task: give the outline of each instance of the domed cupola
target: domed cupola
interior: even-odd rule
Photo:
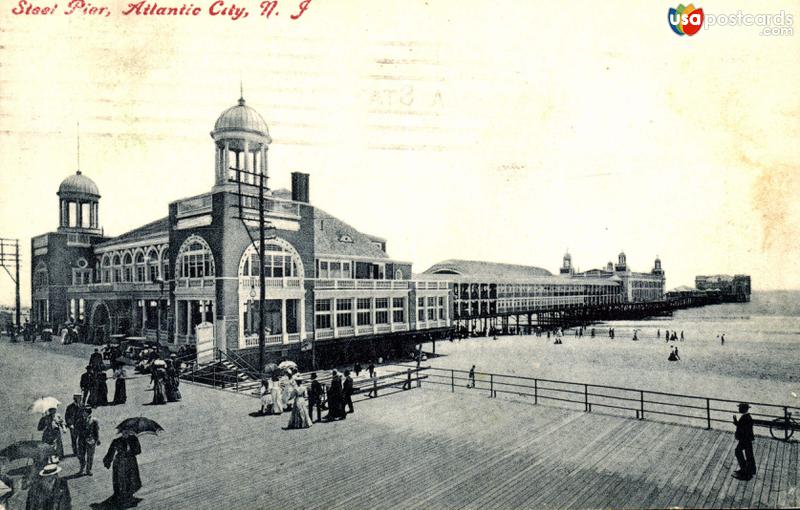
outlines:
[[[560,269],[560,274],[565,275],[570,275],[574,274],[574,268],[573,270],[571,255],[567,251],[563,257],[562,266]]]
[[[266,175],[267,167],[267,155],[268,145],[272,142],[267,125],[263,117],[254,109],[246,105],[245,99],[241,96],[237,104],[225,110],[216,121],[211,136],[215,140],[216,152],[216,158],[215,186],[222,186],[228,183],[237,183],[257,185],[261,175]]]
[[[62,181],[57,192],[60,204],[59,211],[59,230],[67,229],[71,231],[84,231],[88,233],[99,233],[99,203],[100,195],[98,187],[93,180],[84,175],[79,170],[74,174],[69,176]]]

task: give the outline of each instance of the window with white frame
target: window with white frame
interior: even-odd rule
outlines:
[[[352,311],[353,301],[350,297],[346,299],[336,299],[336,324],[338,328],[348,327],[352,326]]]
[[[445,318],[445,298],[440,296],[439,298],[438,296],[438,316],[439,320],[444,320]]]
[[[153,282],[157,281],[159,279],[158,256],[155,250],[151,249],[148,253],[145,259],[147,266],[147,273],[148,281]]]
[[[357,298],[357,326],[364,326],[371,325],[371,298]]]
[[[318,260],[318,266],[317,277],[325,279],[352,279],[352,261],[330,260]]]
[[[296,259],[297,255],[276,241],[266,241],[264,259],[264,276],[267,278],[299,277],[298,263]],[[242,267],[242,272],[241,276],[249,276],[254,277],[259,276],[259,256],[253,245]]]
[[[388,324],[389,322],[388,306],[389,300],[388,298],[375,298],[375,324]]]
[[[422,322],[425,321],[425,298],[423,297],[419,297],[417,301],[417,315],[418,321]]]
[[[436,320],[436,297],[427,297],[427,319],[430,321]]]
[[[331,299],[323,299],[321,300],[316,300],[315,307],[315,329],[330,329],[332,324],[331,319]]]
[[[180,250],[177,263],[180,273],[180,278],[203,278],[215,275],[213,256],[209,247],[205,242],[199,238],[191,239],[190,237],[185,243]]]
[[[405,298],[399,297],[401,298],[393,298],[392,301],[393,306],[392,317],[392,323],[405,323],[405,317],[404,306]]]
[[[136,282],[147,282],[147,276],[144,253],[138,252],[135,259],[136,269]]]
[[[133,261],[132,257],[130,253],[126,253],[123,258],[122,262],[123,270],[123,280],[121,281],[127,282],[131,282],[133,279]]]
[[[47,266],[41,261],[37,266],[37,267],[34,273],[33,286],[35,288],[39,288],[48,286],[49,279]]]

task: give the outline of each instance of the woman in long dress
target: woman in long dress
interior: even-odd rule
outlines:
[[[123,404],[127,401],[125,373],[124,368],[119,364],[114,370],[113,375],[115,379],[115,390],[113,402],[114,405]]]
[[[39,421],[37,429],[42,432],[42,441],[53,446],[59,459],[64,457],[64,452],[62,434],[66,427],[63,418],[57,413],[56,408],[50,408]]]
[[[180,398],[177,386],[177,377],[176,377],[172,360],[166,360],[167,366],[165,370],[165,377],[164,381],[165,395],[168,402],[177,402]]]
[[[162,367],[157,367],[152,371],[153,389],[153,399],[152,404],[157,405],[166,404],[165,387],[166,372]]]
[[[272,414],[281,414],[283,411],[282,402],[283,404],[283,398],[281,388],[277,374],[274,372],[271,378],[269,390],[270,392],[272,404]]]
[[[303,385],[301,379],[295,379],[296,385],[293,390],[293,406],[289,422],[287,428],[292,429],[308,428],[312,426],[312,422],[308,408],[308,398],[307,387]]]
[[[113,466],[112,477],[114,496],[118,503],[123,506],[131,500],[135,492],[142,487],[136,456],[141,453],[141,447],[138,439],[135,434],[127,430],[123,430],[121,436],[114,439],[111,443],[108,451],[103,460],[103,464],[107,469]]]
[[[96,376],[96,381],[97,395],[95,404],[98,406],[104,406],[108,405],[108,399],[107,376],[103,369],[97,371]]]

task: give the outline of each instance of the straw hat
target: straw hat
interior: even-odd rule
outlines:
[[[52,476],[56,475],[63,470],[61,467],[55,464],[47,464],[38,474],[43,477]]]

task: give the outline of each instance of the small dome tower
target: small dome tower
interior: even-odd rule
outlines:
[[[259,185],[260,176],[267,176],[267,155],[268,145],[272,142],[266,122],[256,110],[247,106],[243,95],[235,105],[227,109],[219,116],[211,133],[216,148],[215,187],[224,186],[229,183],[249,185]]]
[[[626,272],[627,270],[626,256],[624,252],[625,251],[621,251],[618,256],[618,262],[616,266],[615,267],[615,271],[620,272]]]
[[[63,180],[57,193],[59,197],[59,231],[81,232],[91,234],[101,234],[102,232],[99,226],[99,202],[100,196],[98,188],[94,181],[83,174],[79,169],[75,174],[69,176]]]

